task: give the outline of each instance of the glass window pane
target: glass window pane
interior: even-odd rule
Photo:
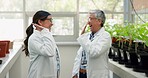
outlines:
[[[80,12],[86,12],[93,9],[99,9],[111,12],[123,12],[123,1],[125,0],[79,0],[80,2],[79,1],[80,9],[79,7]]]
[[[124,20],[124,15],[122,14],[106,14],[106,19],[107,17],[106,21],[106,25],[107,23],[111,25],[118,24],[123,24]]]
[[[0,0],[0,11],[22,11],[23,9],[23,0]]]
[[[131,0],[133,1],[133,5],[136,11],[137,10],[147,10],[148,6],[148,4],[147,0]]]
[[[0,26],[1,24],[0,33],[0,39],[8,39],[12,40],[19,39],[23,39],[24,38],[23,35],[24,37],[23,23],[23,15],[21,14],[17,14],[19,13],[15,14],[17,13],[13,14],[7,13],[9,14],[0,14]]]
[[[147,20],[148,16],[148,2],[145,2],[148,0],[133,0],[133,12],[134,22],[140,24],[148,21],[148,18]]]
[[[65,11],[72,12],[76,11],[76,0],[26,0],[26,11],[36,11],[41,9],[44,10],[56,12],[58,11],[67,12]]]
[[[53,20],[54,18],[54,22],[53,29],[52,30],[53,34],[58,35],[73,35],[74,34],[73,30],[74,32],[74,22],[73,17],[54,17]]]
[[[80,35],[82,30],[87,23],[88,21],[88,14],[80,14],[79,17],[79,35]]]
[[[134,16],[135,23],[140,24],[145,23],[143,22],[148,22],[148,21],[147,17],[148,19],[148,14],[139,14],[137,15],[139,16],[135,15]]]
[[[51,32],[54,34],[52,35],[73,35],[74,33],[74,22],[73,17],[53,17],[53,24]],[[31,24],[32,18],[31,16],[29,19],[29,26]]]

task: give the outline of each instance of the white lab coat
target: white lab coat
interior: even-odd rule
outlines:
[[[57,66],[56,53],[56,49],[57,47],[53,37],[51,33],[48,29],[45,28],[41,31],[34,30],[34,32],[29,38],[28,42],[28,46],[30,61],[30,65],[28,73],[28,78],[57,78]]]
[[[84,49],[87,55],[87,78],[109,78],[109,74],[108,61],[108,56],[109,50],[111,46],[111,37],[109,33],[105,31],[104,27],[102,27],[98,32],[93,35],[95,36],[93,41],[91,42],[89,39],[90,32],[82,35],[77,39],[81,46],[77,53],[77,56],[76,56],[74,65],[72,75],[73,76],[78,73],[79,73],[79,71],[81,60],[82,50]]]
[[[76,55],[73,69],[72,73],[72,77],[77,74],[78,76],[79,74],[79,70],[81,62],[81,58],[83,49],[81,46],[77,52],[77,55]]]

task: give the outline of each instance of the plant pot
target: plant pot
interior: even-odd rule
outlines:
[[[0,40],[0,57],[5,57],[6,56],[7,46],[8,46],[7,42],[1,42]]]
[[[124,64],[124,54],[122,49],[118,49],[118,59],[119,57],[118,63],[120,64]]]
[[[112,43],[112,47],[111,47],[113,51],[114,57],[113,56],[113,61],[118,61],[119,59],[119,49],[120,47],[118,45],[119,42],[114,42],[116,43]]]
[[[140,59],[138,60],[140,60],[139,65],[135,68],[133,68],[134,71],[139,72],[147,72],[148,70],[148,62],[147,64],[148,57],[148,53],[145,51],[148,51],[147,49],[148,49],[145,45],[144,43],[139,42],[138,45],[137,49],[137,53]]]
[[[2,60],[0,60],[0,64],[2,64]]]
[[[119,47],[118,46],[118,42],[116,37],[112,37],[112,47],[111,47],[108,55],[110,59],[112,58],[113,59],[114,58],[115,60],[115,53],[116,55],[115,51],[116,53],[115,48]]]
[[[129,55],[129,60],[125,65],[126,67],[133,68],[137,67],[139,64],[138,60],[138,56],[136,52],[134,51],[136,50],[130,50]]]
[[[120,59],[119,64],[123,64],[128,63],[128,55],[126,51],[128,51],[126,49],[122,49],[121,51],[120,49],[121,55],[121,61]]]
[[[143,51],[143,52],[138,53],[140,57],[140,63],[138,67],[133,69],[135,70],[133,71],[144,72],[148,72],[148,61],[147,63],[148,57],[148,53]]]
[[[129,43],[127,42],[125,43],[123,43],[122,54],[123,54],[122,59],[123,57],[123,63],[126,64],[128,63],[129,59],[128,46]]]
[[[114,50],[113,52],[112,46],[109,51],[109,54],[108,55],[110,59],[111,59],[115,57]]]
[[[114,54],[113,61],[118,61],[119,59],[118,52],[118,48],[112,47]]]
[[[146,77],[148,77],[148,72],[145,73]]]
[[[0,42],[7,42],[6,51],[7,55],[9,52],[10,40],[3,40],[1,41]]]

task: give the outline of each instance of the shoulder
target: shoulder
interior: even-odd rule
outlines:
[[[89,36],[90,34],[90,32],[86,32],[88,33],[85,33],[79,36]]]
[[[39,40],[43,37],[41,35],[38,31],[37,34],[35,31],[29,38],[29,42],[31,42],[31,43]]]
[[[77,38],[78,42],[80,40],[88,40],[89,36],[89,32],[87,33],[85,33],[81,35]]]
[[[102,33],[108,36],[110,36],[110,33],[106,31],[104,27],[102,29],[103,32]]]
[[[110,36],[110,33],[106,31],[103,33]]]

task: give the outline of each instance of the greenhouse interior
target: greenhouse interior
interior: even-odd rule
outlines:
[[[0,5],[0,69],[0,78],[148,78],[148,19],[148,0],[1,0]],[[92,41],[90,39],[92,34],[94,36]]]

